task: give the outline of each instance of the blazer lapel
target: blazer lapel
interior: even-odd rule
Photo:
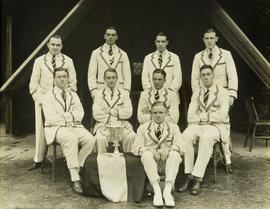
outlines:
[[[150,139],[155,143],[158,144],[159,142],[159,141],[156,136],[155,133],[155,128],[153,123],[152,120],[149,124],[148,128],[147,129],[147,134]]]
[[[205,64],[209,64],[209,60],[207,56],[207,53],[206,48],[205,50],[201,52],[201,61],[203,62],[204,66]]]
[[[54,71],[53,68],[51,61],[48,56],[48,52],[44,57],[44,63],[47,69],[53,74]]]
[[[170,62],[171,60],[171,55],[167,50],[165,54],[163,57],[163,59],[161,69],[163,69],[164,70]]]
[[[121,49],[116,46],[116,49],[114,53],[114,59],[113,68],[116,69],[123,55],[121,51]]]
[[[198,104],[204,109],[206,109],[206,105],[204,103],[204,91],[201,89],[199,93],[198,100]]]
[[[157,66],[159,66],[157,53],[155,52],[153,52],[151,56],[151,62],[154,67],[154,69],[158,69],[159,67]]]
[[[159,148],[163,143],[167,142],[166,141],[170,135],[170,131],[171,133],[170,128],[170,127],[167,123],[166,121],[163,128],[163,131],[161,137],[159,141],[158,146]]]
[[[104,45],[100,47],[100,51],[99,54],[101,58],[107,66],[108,68],[112,68],[111,67],[108,60],[109,60],[108,56],[105,50],[104,49]]]
[[[69,111],[70,111],[70,110],[72,106],[73,101],[73,97],[71,91],[67,91],[66,94],[66,110]]]
[[[217,101],[217,97],[219,92],[219,89],[217,85],[215,85],[215,91],[210,93],[209,96],[208,102],[206,108],[206,112],[212,107],[210,106],[214,106],[212,105]]]
[[[53,95],[57,109],[60,111],[58,112],[65,112],[65,104],[63,98],[59,95],[61,94],[56,94],[55,89],[53,89]]]
[[[222,57],[222,52],[219,47],[218,49],[217,47],[216,52],[214,55],[213,60],[212,64],[213,62],[212,66],[214,70],[215,68],[220,61]]]

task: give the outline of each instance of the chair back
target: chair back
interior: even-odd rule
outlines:
[[[248,97],[245,101],[245,106],[247,110],[248,114],[249,121],[247,122],[254,124],[257,120],[258,122],[258,116],[254,103],[254,101],[252,97]]]

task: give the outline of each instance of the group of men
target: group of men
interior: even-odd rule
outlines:
[[[188,126],[182,135],[178,127],[180,98],[178,92],[182,83],[182,76],[180,60],[177,55],[167,50],[168,40],[164,33],[158,33],[155,38],[156,51],[146,56],[143,63],[142,78],[143,91],[141,93],[138,106],[137,115],[140,126],[136,132],[127,120],[132,116],[133,108],[130,98],[131,84],[131,74],[129,60],[127,54],[115,44],[118,38],[116,27],[110,27],[105,30],[104,38],[105,44],[93,51],[90,59],[88,73],[88,85],[93,101],[92,112],[96,123],[92,135],[81,123],[84,113],[82,105],[76,91],[76,74],[72,59],[61,53],[63,45],[61,37],[56,35],[52,36],[47,43],[49,52],[36,59],[30,82],[30,91],[35,102],[36,136],[36,151],[33,165],[27,169],[32,170],[40,167],[46,153],[47,145],[56,140],[62,147],[74,186],[74,191],[81,194],[82,190],[79,173],[85,159],[96,147],[98,153],[105,153],[111,144],[109,124],[117,124],[124,128],[122,143],[124,152],[130,152],[140,157],[148,178],[154,190],[153,205],[158,206],[174,206],[175,204],[171,191],[181,162],[184,154],[185,172],[187,176],[187,182],[178,191],[183,192],[191,188],[191,194],[195,195],[201,193],[201,182],[215,143],[221,140],[224,145],[227,165],[231,169],[229,143],[230,135],[229,110],[237,96],[238,80],[235,66],[230,52],[220,48],[216,44],[218,38],[214,30],[210,29],[205,32],[203,38],[206,49],[195,55],[191,75],[191,81],[193,93],[188,111]],[[160,179],[159,173],[161,165],[165,165],[165,187],[162,193],[159,183]],[[199,146],[197,158],[194,165],[194,150],[193,145],[198,142]],[[45,120],[43,123],[42,114],[44,113]]]

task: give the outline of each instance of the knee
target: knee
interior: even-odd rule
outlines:
[[[180,153],[176,151],[170,151],[169,156],[170,159],[180,159],[180,162],[182,158],[181,157]]]
[[[153,155],[151,151],[147,151],[143,152],[143,153],[141,157],[142,162],[143,161],[148,159],[153,158]]]

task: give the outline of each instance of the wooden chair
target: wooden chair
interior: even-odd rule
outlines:
[[[217,168],[218,160],[221,159],[222,159],[225,167],[226,173],[229,174],[228,167],[226,166],[227,164],[224,151],[222,144],[222,142],[220,141],[214,144],[212,158],[213,156],[213,165],[214,179],[214,183],[216,183],[217,177]],[[218,157],[219,156],[221,157]]]
[[[267,147],[268,145],[268,140],[270,139],[269,132],[268,133],[267,135],[256,135],[256,128],[260,126],[268,126],[268,129],[270,125],[270,120],[261,120],[258,115],[258,113],[254,104],[254,100],[253,97],[248,97],[245,102],[245,104],[248,114],[248,121],[246,137],[244,144],[244,147],[246,147],[249,139],[250,137],[250,145],[249,149],[250,153],[252,151],[253,141],[255,139],[265,139],[266,145]],[[250,135],[250,131],[252,131],[252,135]],[[267,130],[269,131],[269,129]]]
[[[51,164],[52,174],[52,178],[51,176],[52,182],[55,182],[55,172],[56,164],[57,150],[57,146],[60,146],[60,144],[55,141],[53,143],[47,146],[47,151],[43,162],[41,166],[41,173],[43,174],[46,161],[47,161]],[[48,155],[48,151],[51,146],[53,150],[52,157],[49,157]]]

